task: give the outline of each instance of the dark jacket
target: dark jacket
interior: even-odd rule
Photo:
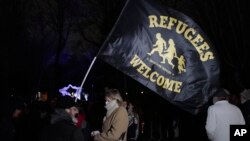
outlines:
[[[241,109],[243,115],[247,125],[250,125],[250,100],[247,100],[246,102],[240,105],[240,109]]]
[[[80,129],[79,129],[74,125],[72,120],[69,114],[67,113],[62,109],[56,109],[54,113],[51,117],[51,125],[50,125],[43,130],[40,137],[40,141],[84,141],[84,138],[82,133]]]

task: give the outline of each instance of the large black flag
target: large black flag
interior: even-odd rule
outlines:
[[[213,94],[219,84],[219,63],[213,46],[209,40],[197,24],[187,16],[179,12],[161,5],[157,5],[154,0],[129,0],[126,4],[109,36],[103,45],[98,55],[98,57],[102,59],[109,64],[128,75],[164,98],[170,102],[192,113],[195,113],[199,107],[203,106]]]

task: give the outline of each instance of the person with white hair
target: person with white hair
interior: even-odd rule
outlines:
[[[240,108],[242,112],[247,125],[250,125],[250,89],[245,89],[240,93],[241,103]]]

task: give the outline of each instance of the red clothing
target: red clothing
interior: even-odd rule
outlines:
[[[80,113],[79,112],[78,118],[77,116],[78,121],[76,125],[78,128],[82,128],[82,123],[85,121],[86,117],[84,114]]]

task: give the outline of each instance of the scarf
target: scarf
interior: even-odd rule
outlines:
[[[119,107],[118,102],[117,104],[117,100],[113,100],[111,101],[107,104],[105,106],[106,110],[107,108],[106,118],[109,117],[114,110]]]

